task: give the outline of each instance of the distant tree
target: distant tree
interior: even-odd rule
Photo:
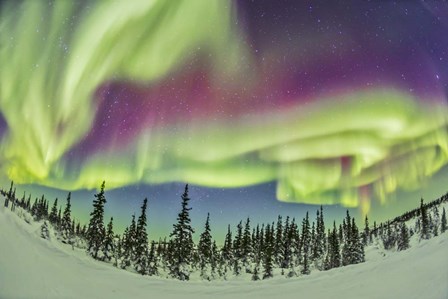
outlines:
[[[147,228],[147,219],[146,215],[147,203],[147,198],[145,198],[143,204],[141,208],[141,213],[137,221],[135,247],[135,268],[138,273],[145,275],[147,271],[148,257],[148,236],[146,228]]]
[[[444,233],[448,228],[447,224],[447,220],[445,208],[443,208],[442,216],[441,221],[441,233]]]
[[[54,202],[49,216],[49,220],[51,224],[56,225],[58,221],[58,211],[57,206],[58,202],[58,198],[56,198]]]
[[[305,217],[302,221],[301,241],[302,261],[301,263],[303,267],[302,268],[302,274],[309,274],[310,253],[311,237],[309,218],[308,212],[307,212]]]
[[[340,245],[339,241],[340,239],[338,235],[338,230],[337,230],[335,222],[333,224],[333,230],[331,234],[329,232],[329,238],[328,251],[327,255],[328,259],[327,269],[336,268],[341,266],[341,262]]]
[[[252,271],[251,266],[251,264],[253,260],[253,252],[251,236],[250,225],[250,221],[249,217],[248,217],[245,224],[245,227],[242,240],[241,245],[242,263],[246,269],[246,273],[250,273]]]
[[[151,244],[148,257],[148,267],[147,274],[150,276],[158,275],[158,262],[156,248],[156,244],[153,240],[151,243]]]
[[[106,233],[104,225],[104,207],[106,202],[105,191],[104,193],[105,185],[104,180],[99,193],[94,195],[95,199],[93,201],[93,210],[90,214],[91,217],[89,223],[86,236],[88,247],[87,245],[87,250],[91,256],[95,258],[95,259],[102,258],[102,253],[101,251],[105,236]]]
[[[173,232],[170,234],[172,246],[170,254],[169,272],[172,277],[181,280],[189,280],[190,272],[190,267],[194,245],[192,237],[194,230],[191,226],[191,220],[189,214],[191,208],[187,207],[190,199],[188,196],[188,183],[181,198],[182,200],[182,208],[177,219],[177,223],[173,225]]]
[[[105,236],[102,247],[103,248],[104,258],[105,261],[110,261],[114,256],[115,247],[114,245],[114,241],[113,222],[113,217],[111,217],[109,222],[107,226],[107,230]]]
[[[71,239],[73,234],[72,228],[71,213],[71,203],[70,201],[71,197],[71,193],[69,192],[67,197],[66,204],[63,215],[60,227],[61,227],[61,233],[62,237],[65,242],[71,243]]]
[[[252,272],[252,278],[251,276],[252,281],[256,281],[260,280],[259,273],[259,262],[257,262],[254,267],[253,271]]]
[[[406,226],[405,222],[401,222],[400,227],[400,232],[399,237],[397,243],[397,249],[400,251],[405,250],[409,248],[409,232]]]
[[[420,212],[421,228],[420,235],[421,239],[429,239],[430,237],[430,230],[429,228],[430,224],[427,212],[427,208],[425,204],[423,202],[423,198],[421,199]]]
[[[201,233],[200,238],[198,245],[198,253],[199,253],[201,277],[203,279],[210,280],[211,276],[210,269],[212,257],[212,239],[210,225],[209,220],[210,222],[210,216],[208,212],[206,220],[204,232]]]
[[[232,234],[230,229],[230,225],[228,225],[228,228],[227,233],[225,237],[224,245],[222,248],[222,252],[221,254],[224,260],[230,265],[232,264],[233,257],[232,238]]]
[[[121,268],[125,269],[126,267],[130,266],[132,261],[134,260],[135,254],[135,250],[137,239],[136,229],[135,214],[133,214],[131,219],[131,223],[129,227],[125,228],[124,235],[123,233],[122,248],[122,253]]]
[[[370,232],[369,223],[367,215],[365,217],[365,224],[363,236],[363,244],[366,246],[370,241]]]
[[[13,193],[13,187],[14,183],[15,182],[11,181],[11,185],[9,191],[5,197],[4,206],[7,208],[9,205],[10,200],[12,199]]]
[[[360,235],[354,219],[353,217],[352,220],[351,226],[352,234],[351,232],[350,251],[350,263],[352,264],[356,264],[364,262],[365,260],[364,245],[360,237]]]
[[[50,234],[48,226],[48,224],[45,220],[41,227],[41,238],[46,239],[50,239]]]
[[[266,226],[265,235],[265,247],[264,251],[263,268],[264,270],[263,275],[263,279],[265,279],[273,277],[273,233],[269,224]]]
[[[233,243],[234,258],[240,262],[243,256],[243,248],[242,250],[243,244],[243,227],[242,222],[241,220],[237,226],[237,231],[234,242]]]

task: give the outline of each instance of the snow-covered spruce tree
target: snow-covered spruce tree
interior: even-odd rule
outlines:
[[[254,268],[252,272],[252,278],[251,276],[252,281],[256,281],[260,280],[259,273],[259,269],[260,265],[259,260],[257,263],[256,261]]]
[[[137,224],[136,230],[135,251],[135,261],[134,259],[135,270],[139,273],[143,275],[147,274],[148,260],[148,236],[146,228],[147,226],[147,219],[146,215],[147,203],[147,198],[145,198],[142,205],[141,209],[141,213],[138,219]]]
[[[447,220],[445,208],[443,208],[442,216],[441,221],[441,233],[444,233],[448,228],[447,224]]]
[[[152,240],[149,252],[148,257],[147,274],[150,276],[158,275],[158,255],[156,251],[156,243],[153,241]],[[161,255],[162,255],[162,253],[158,254]]]
[[[406,226],[405,222],[401,222],[400,227],[400,232],[397,243],[397,249],[400,251],[405,250],[409,248],[409,232]]]
[[[427,208],[425,204],[423,202],[423,198],[421,198],[420,212],[420,216],[421,226],[420,235],[421,239],[429,239],[430,237],[430,231],[429,227],[430,225],[428,216],[427,212]]]
[[[348,265],[352,263],[351,257],[351,253],[352,243],[351,245],[352,238],[351,233],[352,235],[351,223],[351,219],[348,209],[346,212],[346,217],[343,221],[343,238],[344,242],[342,246],[342,264],[343,266]]]
[[[9,203],[12,197],[13,191],[13,185],[14,185],[13,181],[11,181],[11,185],[9,191],[6,195],[5,197],[4,206],[7,208],[9,205]]]
[[[58,202],[58,198],[56,198],[54,202],[49,216],[49,220],[52,225],[57,225],[58,219],[58,207],[57,209]]]
[[[114,242],[113,221],[113,218],[112,216],[107,226],[107,229],[105,237],[103,243],[103,247],[102,245],[104,256],[104,260],[109,262],[114,257],[114,253],[115,249]]]
[[[330,236],[329,235],[328,253],[329,267],[328,269],[340,267],[341,265],[340,243],[340,237],[339,239],[338,233],[335,222],[333,224],[333,230]]]
[[[249,217],[248,217],[245,224],[245,227],[242,240],[242,249],[241,247],[242,255],[242,264],[246,271],[246,273],[251,273],[252,269],[253,256],[253,252],[251,236],[250,227],[250,221]]]
[[[321,205],[320,207],[320,211],[318,210],[316,214],[316,232],[315,239],[313,243],[313,260],[317,260],[323,257],[325,250],[326,240],[325,231],[325,227],[323,215],[323,209]]]
[[[70,203],[71,197],[71,193],[69,192],[67,197],[66,204],[63,214],[60,226],[60,230],[63,242],[70,243],[72,242],[73,233],[72,231],[71,210],[71,201]]]
[[[351,228],[352,232],[351,231],[350,252],[350,263],[352,264],[356,264],[364,262],[365,260],[364,246],[360,237],[360,235],[357,227],[354,218],[352,218]]]
[[[369,244],[371,240],[370,232],[369,223],[367,215],[365,217],[365,224],[364,231],[362,237],[363,243],[365,246]]]
[[[96,259],[102,259],[103,257],[102,247],[106,233],[103,220],[104,216],[104,206],[106,202],[105,191],[104,193],[105,185],[104,180],[99,193],[94,195],[95,199],[93,201],[93,210],[90,214],[91,217],[89,223],[86,236],[87,244],[87,250],[90,255]]]
[[[265,243],[264,247],[263,270],[263,279],[265,279],[273,277],[273,250],[274,242],[273,231],[271,231],[271,227],[268,223],[265,230]]]
[[[133,214],[131,219],[131,223],[129,227],[125,228],[125,231],[124,231],[122,243],[123,243],[122,247],[121,262],[120,264],[121,268],[126,269],[124,268],[129,267],[134,259],[135,254],[136,240],[136,229],[135,214]]]
[[[275,237],[274,256],[274,260],[276,265],[281,266],[281,264],[283,257],[282,248],[283,250],[283,230],[284,230],[283,226],[282,215],[278,215],[275,232]]]
[[[301,249],[302,259],[301,263],[303,267],[302,268],[301,273],[306,275],[310,273],[309,265],[310,259],[310,254],[311,236],[309,219],[309,215],[308,212],[307,212],[305,217],[302,222],[302,226],[301,243]]]
[[[227,266],[231,266],[232,265],[233,257],[232,238],[232,234],[230,229],[230,225],[228,225],[228,230],[226,235],[225,238],[224,244],[221,251],[221,254],[224,260],[227,264]]]
[[[190,199],[188,196],[188,183],[181,198],[182,200],[182,208],[180,213],[178,214],[177,223],[173,225],[173,232],[170,234],[172,246],[169,256],[170,259],[169,264],[169,272],[172,277],[181,280],[189,280],[192,254],[194,247],[192,236],[194,230],[191,226],[191,220],[189,214],[190,208],[187,206]]]
[[[49,240],[50,239],[50,235],[47,221],[44,221],[44,222],[41,227],[41,238]]]
[[[200,238],[198,245],[199,262],[200,270],[200,275],[202,279],[211,280],[211,271],[210,266],[211,268],[212,250],[212,239],[210,225],[209,221],[210,221],[208,212],[205,224],[205,230],[201,233]]]
[[[242,248],[243,234],[243,227],[242,222],[241,220],[237,226],[237,232],[235,236],[235,241],[234,239],[233,244],[234,258],[240,262],[241,258],[242,260],[243,252]]]

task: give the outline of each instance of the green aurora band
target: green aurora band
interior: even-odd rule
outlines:
[[[125,1],[111,1],[93,2],[88,9],[79,7],[71,1],[53,1],[50,6],[40,1],[3,4],[0,23],[0,109],[7,125],[0,147],[0,170],[4,181],[11,179],[20,184],[36,184],[65,189],[97,188],[104,179],[110,189],[138,183],[157,184],[178,181],[213,187],[238,187],[277,181],[277,199],[290,202],[340,204],[349,207],[361,206],[367,212],[372,195],[384,201],[387,195],[399,189],[414,190],[448,163],[448,109],[446,103],[438,98],[422,102],[413,94],[393,87],[348,89],[338,94],[325,94],[310,102],[257,113],[247,113],[229,120],[225,118],[199,118],[158,127],[148,127],[137,132],[130,143],[117,149],[113,146],[89,156],[74,168],[68,161],[68,154],[92,129],[98,106],[94,99],[95,92],[103,83],[115,80],[129,80],[148,83],[157,82],[177,71],[200,49],[213,54],[209,62],[214,84],[230,77],[253,84],[258,78],[249,67],[241,67],[239,57],[248,57],[249,48],[242,41],[243,34],[234,26],[235,8],[226,1],[161,1],[135,0],[131,6]],[[365,198],[360,190],[367,187],[373,192]],[[346,157],[350,157],[350,163],[343,162]]]

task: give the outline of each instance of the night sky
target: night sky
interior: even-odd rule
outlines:
[[[308,209],[314,215],[317,206],[323,204],[328,218],[340,217],[348,207],[356,216],[368,215],[378,222],[416,206],[420,198],[433,199],[448,191],[448,4],[441,1],[345,1],[341,4],[327,1],[226,1],[222,0],[170,1],[1,1],[0,24],[0,178],[5,188],[11,179],[20,185],[18,190],[65,199],[68,190],[73,191],[74,217],[86,222],[95,190],[105,179],[108,202],[105,214],[114,217],[120,229],[127,225],[133,212],[137,213],[144,197],[149,199],[150,238],[168,235],[180,206],[180,197],[185,183],[190,183],[193,223],[200,231],[208,211],[218,236],[224,235],[227,223],[234,224],[250,215],[254,222],[273,222],[279,213],[300,219]]]

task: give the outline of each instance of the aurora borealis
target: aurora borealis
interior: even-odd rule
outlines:
[[[437,174],[447,173],[448,153],[448,5],[441,2],[350,2],[340,5],[323,2],[281,1],[192,1],[134,0],[131,4],[126,1],[23,1],[2,1],[0,28],[0,108],[3,119],[0,152],[1,181],[71,190],[95,189],[104,179],[110,189],[141,185],[154,185],[178,182],[213,188],[242,188],[269,184],[280,201],[311,204],[339,204],[345,207],[360,207],[366,214],[374,201],[384,203],[397,192],[417,191]]]

